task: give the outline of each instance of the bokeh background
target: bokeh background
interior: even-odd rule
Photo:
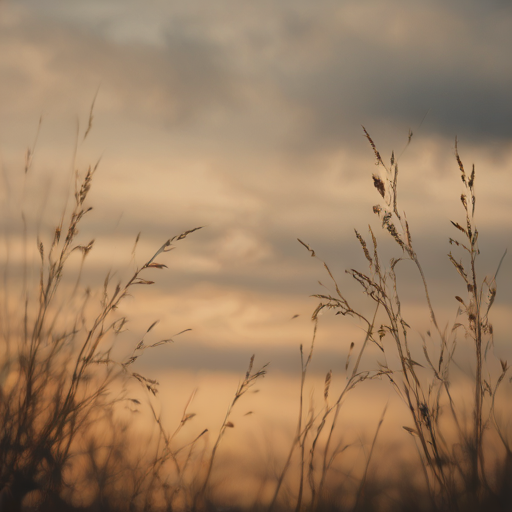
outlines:
[[[35,241],[23,246],[21,211],[26,215],[30,235],[49,240],[72,191],[74,168],[82,172],[101,158],[89,200],[94,209],[82,226],[83,241],[96,240],[82,280],[93,289],[101,287],[108,271],[120,279],[149,258],[165,240],[188,229],[203,225],[161,260],[170,268],[147,275],[158,283],[141,289],[122,307],[131,320],[124,344],[130,352],[153,321],[161,320],[148,336],[155,341],[189,328],[171,344],[146,353],[136,366],[157,376],[165,390],[161,393],[163,408],[179,411],[196,386],[203,424],[221,399],[227,403],[252,354],[256,353],[256,366],[271,362],[259,396],[259,412],[270,419],[295,414],[300,366],[299,345],[309,346],[314,329],[309,317],[319,301],[309,296],[334,290],[321,262],[327,262],[344,293],[368,315],[373,309],[344,269],[366,267],[353,228],[366,236],[368,223],[378,232],[386,259],[401,251],[381,230],[371,207],[381,199],[371,183],[376,161],[360,125],[365,125],[387,162],[393,149],[400,162],[399,202],[405,211],[442,325],[453,323],[458,309],[454,294],[464,295],[464,285],[447,258],[449,237],[458,234],[449,221],[463,221],[460,175],[454,155],[455,136],[467,170],[476,163],[477,223],[480,233],[480,277],[494,273],[512,237],[512,7],[509,1],[366,0],[220,1],[61,0],[1,0],[0,5],[0,143],[3,246],[1,258],[13,285],[24,263],[23,254],[37,255]],[[363,332],[358,322],[325,313],[320,321],[312,371],[321,380],[330,368],[342,381],[349,344],[362,342]],[[511,265],[509,255],[500,268],[494,318],[497,357],[510,357]],[[418,335],[430,327],[419,278],[406,263],[398,277],[410,325]],[[358,410],[365,422],[369,412],[378,418],[383,407],[367,406],[391,391],[381,382]],[[32,167],[24,174],[26,148],[34,149]],[[83,138],[94,99],[93,129]],[[297,238],[313,247],[318,258],[312,258]],[[140,238],[135,255],[131,252],[139,232]],[[414,134],[407,147],[409,129]]]

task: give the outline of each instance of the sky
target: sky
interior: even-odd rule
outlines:
[[[325,260],[345,294],[368,315],[373,308],[344,269],[367,267],[353,228],[366,236],[371,223],[387,260],[402,253],[382,229],[371,209],[380,199],[372,181],[376,160],[361,127],[366,127],[387,162],[393,149],[399,160],[399,204],[405,213],[442,323],[454,323],[458,305],[453,296],[464,293],[463,283],[448,260],[448,238],[458,234],[449,221],[463,222],[460,175],[454,154],[455,136],[465,167],[476,166],[477,224],[480,234],[480,277],[494,273],[512,238],[512,7],[509,1],[364,0],[205,1],[108,0],[81,2],[65,0],[0,0],[0,155],[2,167],[3,229],[14,250],[21,232],[19,205],[42,238],[51,236],[69,191],[76,134],[79,129],[76,165],[82,172],[101,158],[88,202],[95,207],[81,229],[84,240],[96,239],[83,279],[99,287],[110,270],[122,278],[149,258],[169,237],[202,225],[165,257],[166,271],[152,270],[156,285],[140,290],[123,308],[132,320],[127,337],[133,345],[155,320],[161,320],[150,336],[164,338],[188,328],[168,350],[148,354],[146,364],[163,372],[170,368],[194,371],[243,372],[253,352],[261,365],[269,360],[274,371],[295,374],[300,367],[299,346],[309,344],[314,330],[310,317],[318,302],[311,294],[334,292],[323,265]],[[320,320],[315,359],[320,374],[334,366],[343,369],[350,342],[362,343],[361,324],[326,312]],[[510,254],[500,269],[494,321],[498,357],[510,353],[507,321],[512,303]],[[414,332],[425,333],[429,321],[418,275],[405,263],[398,279]],[[29,174],[23,179],[25,150],[33,147],[41,115],[42,121]],[[94,97],[93,129],[83,141]],[[312,258],[297,238],[312,246],[318,258]],[[131,252],[137,233],[142,233],[134,259]],[[19,270],[12,256],[9,269]],[[414,135],[407,147],[409,129]]]

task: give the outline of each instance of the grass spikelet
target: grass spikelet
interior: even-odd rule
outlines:
[[[350,363],[350,359],[353,348],[354,350],[355,343],[353,342],[351,342],[347,356],[345,367],[346,372],[347,371]]]
[[[327,402],[329,394],[329,389],[331,384],[332,376],[332,370],[330,370],[326,375],[324,385],[324,400]]]
[[[461,179],[464,185],[466,185],[466,175],[463,163],[462,163],[458,150],[458,140],[456,136],[455,141],[455,154],[456,158],[461,174]]]
[[[354,230],[357,238],[359,241],[363,250],[365,257],[369,263],[371,269],[373,265],[373,261],[368,250],[366,242],[357,230]]]
[[[93,125],[94,113],[93,115],[95,103],[99,92],[99,87],[98,87],[92,101],[89,113],[88,124],[85,132],[83,137],[83,141],[85,141],[91,130]]]
[[[373,179],[374,185],[375,187],[383,198],[385,197],[385,186],[381,178],[375,174],[374,173],[372,177]]]
[[[376,160],[376,165],[384,165],[380,154],[376,147],[376,146],[374,142],[367,131],[364,126],[362,126],[364,133],[372,148],[373,149]]]
[[[132,256],[135,256],[135,253],[141,236],[141,232],[139,232],[136,237],[133,248],[132,249]]]

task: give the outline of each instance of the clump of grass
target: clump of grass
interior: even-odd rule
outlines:
[[[156,394],[158,383],[153,379],[131,370],[131,366],[145,351],[172,341],[168,338],[149,345],[142,340],[131,355],[123,361],[114,361],[111,356],[112,348],[127,322],[126,318],[117,314],[120,303],[140,285],[147,286],[155,283],[146,276],[149,270],[167,268],[157,258],[174,249],[175,244],[200,228],[194,228],[169,239],[123,284],[112,285],[110,274],[105,279],[102,297],[96,314],[90,318],[86,312],[91,293],[85,293],[82,299],[77,298],[77,290],[83,264],[94,245],[94,240],[80,241],[80,227],[92,207],[88,206],[88,197],[98,165],[89,167],[82,177],[77,169],[74,203],[55,228],[49,245],[38,239],[39,270],[37,299],[32,301],[33,291],[26,289],[23,307],[16,310],[17,316],[11,316],[12,297],[3,295],[2,313],[10,318],[2,330],[3,354],[1,373],[5,378],[0,387],[0,495],[3,508],[19,509],[27,495],[36,491],[40,503],[51,508],[52,503],[58,503],[68,484],[67,479],[73,473],[79,445],[89,437],[89,457],[96,464],[94,445],[95,441],[88,433],[96,423],[104,420],[106,411],[111,410],[115,403],[126,398],[122,393],[112,395],[114,389],[130,378],[140,382],[152,396]],[[74,291],[59,304],[57,300],[71,256],[78,253],[81,257],[80,271]],[[29,172],[35,147],[27,153],[25,173]],[[81,300],[80,307],[71,311],[61,304],[72,304],[73,300]],[[91,118],[84,139],[91,127]]]
[[[356,229],[355,234],[368,265],[368,272],[352,269],[346,271],[361,286],[363,291],[375,305],[375,315],[371,321],[350,306],[328,267],[324,264],[336,290],[336,295],[314,295],[322,301],[313,313],[313,320],[317,321],[319,312],[326,308],[361,320],[367,325],[367,336],[353,371],[357,371],[362,351],[369,340],[375,344],[384,358],[371,375],[386,378],[406,405],[410,415],[411,424],[403,428],[414,437],[418,449],[432,508],[443,510],[457,510],[477,507],[496,500],[503,488],[491,476],[489,466],[485,460],[486,437],[494,426],[503,444],[501,460],[510,460],[510,447],[496,420],[494,409],[496,394],[509,369],[508,363],[502,359],[500,372],[493,386],[490,378],[483,378],[483,368],[488,350],[493,344],[493,329],[489,319],[489,313],[496,297],[496,284],[497,270],[494,277],[479,280],[475,264],[478,256],[478,231],[475,225],[475,168],[466,173],[455,142],[455,156],[464,190],[460,197],[464,212],[464,223],[451,221],[463,238],[450,238],[449,243],[465,253],[465,259],[460,260],[451,252],[447,255],[466,285],[468,298],[454,297],[460,305],[459,314],[466,318],[455,323],[450,331],[440,329],[423,268],[415,249],[407,218],[398,205],[398,161],[393,153],[387,166],[369,133],[363,128],[381,172],[372,176],[374,186],[382,201],[372,208],[380,220],[382,228],[394,241],[401,252],[399,256],[391,259],[388,269],[384,267],[379,256],[377,238],[369,225],[370,244]],[[422,347],[424,358],[421,363],[414,359],[410,325],[404,316],[396,271],[404,261],[412,261],[420,277],[430,318],[438,344],[435,352],[428,347],[424,337]],[[469,425],[450,392],[451,374],[457,342],[457,332],[462,329],[466,338],[472,339],[474,352],[473,407],[472,420]],[[400,365],[394,368],[388,365],[389,339],[397,357]],[[449,429],[453,426],[456,432],[456,441],[450,440]],[[447,408],[452,421],[449,427],[444,421]],[[326,466],[324,462],[319,487],[320,492]],[[300,242],[314,255],[314,251],[306,244]],[[329,447],[328,441],[324,455],[324,461]],[[337,409],[332,426],[336,423]]]
[[[339,480],[339,461],[351,445],[336,440],[341,411],[348,393],[367,379],[387,379],[406,406],[411,422],[403,427],[416,444],[429,500],[428,510],[507,509],[512,471],[512,445],[498,418],[495,398],[509,371],[508,362],[501,360],[501,373],[484,377],[486,356],[494,341],[489,315],[497,294],[496,274],[481,281],[477,275],[478,231],[475,225],[475,170],[466,171],[455,143],[455,156],[464,190],[460,198],[464,211],[464,221],[451,223],[461,235],[448,241],[464,255],[447,254],[467,288],[467,297],[455,296],[461,317],[451,330],[440,329],[423,268],[416,252],[407,219],[398,204],[398,162],[393,153],[387,166],[368,132],[363,129],[381,171],[371,176],[381,202],[373,207],[383,229],[402,252],[384,266],[374,230],[369,226],[369,238],[354,231],[369,270],[347,270],[373,303],[374,313],[369,318],[354,308],[341,291],[328,265],[323,263],[336,292],[314,295],[320,302],[313,313],[314,329],[309,351],[300,346],[301,365],[297,424],[289,451],[277,475],[268,510],[379,510],[379,483],[369,478],[369,468],[386,411],[384,407],[358,481]],[[155,400],[159,382],[132,369],[146,351],[172,342],[172,337],[150,343],[145,340],[157,324],[153,321],[133,350],[120,360],[113,356],[113,347],[125,328],[127,318],[119,314],[119,305],[139,287],[154,285],[147,272],[167,268],[160,258],[199,227],[169,239],[123,283],[114,284],[108,273],[95,314],[90,315],[91,293],[78,296],[83,265],[94,247],[94,240],[80,240],[80,227],[91,210],[88,200],[98,164],[77,175],[73,206],[53,230],[49,245],[37,239],[39,263],[35,302],[26,288],[22,307],[12,316],[4,294],[2,331],[3,352],[0,367],[0,509],[21,510],[22,505],[32,504],[36,510],[60,510],[90,504],[95,510],[214,510],[216,506],[212,491],[215,472],[219,465],[219,447],[233,425],[232,409],[266,371],[266,365],[253,372],[254,356],[226,411],[211,449],[206,447],[206,429],[198,430],[186,444],[176,447],[176,437],[196,415],[188,410],[194,396],[193,392],[174,431],[167,431]],[[359,348],[351,342],[345,368],[346,382],[333,398],[333,370],[327,371],[323,385],[323,403],[319,409],[305,403],[306,383],[314,352],[319,316],[324,309],[357,319],[365,329]],[[397,270],[406,261],[412,262],[420,276],[433,332],[427,332],[420,347],[424,357],[419,360],[399,292]],[[124,384],[130,380],[144,387],[157,436],[144,438],[145,450],[132,453],[133,433],[115,417],[115,405],[123,401],[140,407],[140,401],[128,395]],[[472,417],[469,422],[450,391],[459,330],[473,345]],[[78,275],[71,297],[78,306],[70,312],[61,304],[72,304],[63,282],[73,254],[81,257]],[[501,442],[497,471],[492,469],[485,450],[492,430]],[[367,369],[361,369],[363,356],[373,344],[384,359]],[[298,479],[286,502],[284,489],[291,472]],[[36,144],[26,154],[25,175],[30,171]],[[87,138],[92,126],[94,101],[83,139]],[[317,255],[309,245],[299,240],[313,258]],[[203,453],[196,458],[197,445],[204,441]],[[436,338],[438,346],[427,345],[426,338]],[[404,505],[418,509],[418,500]],[[454,427],[455,440],[448,430]],[[399,365],[388,363],[394,357]]]
[[[111,272],[105,277],[98,304],[92,305],[94,295],[88,287],[83,291],[81,280],[84,265],[95,244],[94,240],[81,241],[80,230],[90,211],[89,196],[99,162],[82,173],[75,169],[75,187],[72,206],[64,211],[48,245],[37,236],[37,281],[31,289],[26,254],[23,269],[23,307],[11,314],[13,299],[5,286],[0,311],[3,315],[0,369],[0,423],[0,509],[19,511],[23,506],[31,510],[82,510],[84,506],[91,510],[205,510],[211,506],[211,483],[220,444],[228,429],[235,428],[230,416],[233,408],[253,385],[266,374],[266,365],[253,372],[254,356],[250,359],[248,370],[237,388],[212,448],[206,442],[199,458],[195,453],[198,443],[206,438],[207,429],[198,432],[179,446],[175,439],[197,414],[188,411],[196,391],[191,394],[175,430],[167,430],[156,398],[159,384],[156,379],[135,370],[135,365],[145,352],[170,343],[175,337],[189,330],[185,329],[172,337],[152,342],[147,341],[158,321],[151,323],[132,351],[120,356],[114,356],[129,319],[119,313],[122,302],[141,286],[150,286],[155,283],[148,273],[168,268],[162,258],[181,241],[202,227],[191,229],[169,239],[122,283],[114,284]],[[128,404],[137,410],[144,405],[129,393],[130,381],[143,387],[154,428],[152,433],[137,434],[117,416],[116,404]],[[29,174],[36,148],[35,143],[26,153],[24,173]],[[74,286],[70,285],[73,256],[81,257]],[[82,140],[86,139],[92,127],[94,100]],[[134,256],[140,237],[139,232],[132,252]],[[4,277],[10,272],[6,266]]]

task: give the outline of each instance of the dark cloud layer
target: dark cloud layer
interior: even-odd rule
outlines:
[[[512,113],[512,65],[509,54],[512,43],[512,10],[503,2],[413,2],[395,0],[384,3],[368,2],[364,5],[354,2],[285,3],[272,9],[266,1],[257,9],[245,2],[237,9],[229,2],[221,2],[215,9],[201,1],[188,3],[188,8],[175,8],[171,5],[132,2],[117,24],[130,20],[135,26],[140,13],[141,29],[152,20],[159,35],[160,45],[144,41],[144,35],[116,35],[116,2],[103,9],[93,3],[88,17],[59,2],[23,2],[29,9],[22,24],[13,29],[18,40],[30,41],[50,54],[46,67],[57,79],[55,94],[78,75],[85,75],[88,83],[101,82],[107,93],[115,91],[120,111],[154,116],[170,126],[204,119],[212,115],[226,116],[247,113],[256,99],[274,106],[276,115],[288,115],[298,123],[282,136],[282,144],[306,151],[339,144],[362,124],[400,128],[417,125],[428,111],[423,130],[452,138],[456,134],[473,142],[484,142],[497,139],[510,142],[512,135],[509,119]]]
[[[194,0],[187,2],[120,0],[73,2],[61,0],[25,1],[0,3],[0,146],[8,162],[23,161],[12,153],[25,150],[41,111],[63,116],[88,115],[90,102],[99,85],[94,124],[89,140],[94,157],[107,151],[90,193],[94,209],[82,231],[84,239],[96,238],[101,257],[93,261],[91,282],[103,282],[109,243],[130,249],[137,232],[144,232],[140,250],[144,254],[178,232],[201,225],[207,226],[172,254],[169,274],[162,274],[161,283],[173,299],[199,283],[216,289],[230,316],[231,302],[222,295],[235,290],[241,302],[260,301],[262,311],[310,294],[323,290],[316,280],[329,281],[320,260],[312,260],[296,238],[309,243],[351,292],[344,269],[365,267],[353,228],[366,233],[368,221],[381,230],[370,209],[379,198],[372,187],[373,155],[359,125],[367,126],[386,159],[392,147],[405,145],[409,127],[417,132],[401,163],[400,202],[405,203],[415,243],[428,276],[441,291],[434,292],[442,307],[453,302],[442,287],[457,277],[446,261],[447,239],[453,235],[449,222],[452,211],[445,203],[459,201],[458,167],[453,157],[453,138],[458,134],[462,156],[468,166],[475,155],[485,159],[486,166],[478,177],[479,197],[487,197],[487,210],[478,208],[484,273],[495,265],[511,241],[509,196],[512,99],[512,10],[510,2],[466,0],[312,1],[220,1]],[[41,231],[50,236],[64,200],[42,199],[35,165],[28,177],[27,200],[31,186],[37,197],[26,217],[41,223]],[[52,175],[55,155],[72,150],[73,134],[62,140],[49,122],[47,154],[37,152]],[[202,342],[200,363],[223,368],[225,353]],[[405,271],[402,289],[418,303],[422,300],[416,281]],[[3,223],[5,235],[14,239],[21,226],[20,214]],[[240,348],[224,369],[239,368],[246,351]],[[194,349],[181,353],[178,366],[194,365]],[[391,240],[380,246],[389,257],[401,254]],[[277,348],[270,356],[286,365],[288,354]],[[510,283],[510,266],[505,262],[499,277]],[[506,306],[512,300],[508,288],[500,298]],[[7,189],[1,192],[13,203],[13,196]]]

